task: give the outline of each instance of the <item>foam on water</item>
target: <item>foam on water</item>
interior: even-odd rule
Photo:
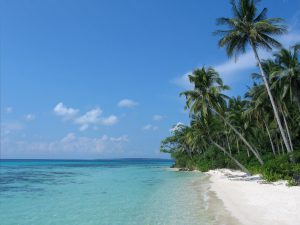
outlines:
[[[171,161],[151,160],[110,160],[88,161],[74,161],[2,160],[0,167],[0,220],[2,225],[60,225],[64,224],[83,225],[194,225],[222,224],[208,211],[208,178],[201,173],[181,172],[171,171],[166,169],[171,165]]]

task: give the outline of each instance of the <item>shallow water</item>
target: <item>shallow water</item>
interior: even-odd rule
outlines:
[[[159,160],[128,159],[124,160],[71,161],[49,160],[0,160],[0,220],[2,225],[60,225],[65,224],[82,225],[186,225],[230,224],[218,221],[218,215],[209,209],[208,178],[201,173],[197,172],[175,172],[168,169],[172,162]],[[221,208],[217,211],[224,216],[226,212],[222,212],[221,203],[213,202]]]

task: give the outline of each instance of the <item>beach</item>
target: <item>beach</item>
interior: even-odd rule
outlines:
[[[218,198],[223,202],[224,206],[241,224],[246,225],[294,225],[299,224],[300,218],[300,187],[288,187],[284,181],[273,183],[266,183],[258,176],[246,176],[243,172],[224,169],[212,170],[207,173],[211,182],[210,186],[210,190],[215,193]]]
[[[175,168],[169,168],[172,162],[168,160],[124,159],[122,160],[1,160],[0,167],[1,182],[0,203],[0,220],[2,225],[16,225],[47,224],[56,225],[65,224],[90,225],[99,224],[134,225],[147,224],[160,225],[251,225],[295,225],[299,223],[300,195],[300,187],[287,187],[283,181],[275,184],[261,184],[262,181],[259,176],[247,176],[241,172],[224,169],[211,171],[204,173],[197,171],[179,171]]]

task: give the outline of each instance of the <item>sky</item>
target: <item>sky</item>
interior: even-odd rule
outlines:
[[[231,15],[229,1],[212,0],[208,1],[190,0],[153,0],[149,1],[131,0],[0,0],[1,4],[1,133],[1,158],[87,159],[148,157],[155,158],[168,158],[169,156],[159,152],[160,141],[170,134],[170,127],[179,122],[188,124],[189,116],[184,109],[184,99],[179,97],[180,92],[190,87],[187,81],[187,75],[196,68],[204,66],[213,66],[231,89],[227,94],[231,96],[243,95],[251,81],[250,74],[258,70],[252,52],[248,51],[236,60],[227,58],[225,51],[217,46],[218,37],[211,35],[216,28],[215,18]],[[300,0],[265,0],[260,3],[260,8],[265,7],[269,9],[268,17],[283,17],[290,31],[278,39],[287,47],[300,41]],[[262,58],[270,56],[270,53],[260,51]]]

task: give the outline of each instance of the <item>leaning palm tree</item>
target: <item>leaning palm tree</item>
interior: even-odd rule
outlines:
[[[191,127],[194,131],[198,137],[200,137],[198,140],[194,138],[195,139],[191,139],[192,142],[196,142],[195,144],[197,145],[207,143],[207,145],[212,145],[214,146],[223,153],[229,158],[243,171],[249,175],[251,174],[244,165],[240,162],[229,152],[220,144],[219,144],[217,139],[220,139],[220,134],[223,138],[225,134],[226,136],[226,130],[225,132],[222,128],[222,123],[219,118],[213,117],[206,118],[209,120],[209,124],[198,118],[191,121]]]
[[[217,31],[214,33],[221,36],[219,43],[219,47],[226,47],[226,50],[229,57],[235,56],[236,58],[240,53],[245,53],[247,45],[250,45],[253,51],[261,73],[261,77],[267,90],[278,126],[288,152],[292,152],[288,140],[284,131],[274,99],[272,95],[268,81],[264,71],[262,67],[260,58],[257,51],[260,48],[272,50],[272,47],[281,47],[281,44],[270,36],[284,34],[287,30],[285,26],[280,23],[284,20],[280,18],[267,18],[267,8],[265,8],[259,13],[257,7],[258,0],[237,0],[231,0],[233,18],[224,18],[224,17],[217,19],[217,25],[225,25],[230,29]]]
[[[287,122],[287,118],[289,114],[285,103],[293,103],[294,100],[297,101],[297,98],[300,93],[300,71],[298,59],[298,55],[297,50],[298,46],[296,45],[294,48],[294,52],[283,48],[277,53],[274,54],[275,59],[263,60],[261,64],[264,71],[267,75],[275,102],[279,110],[281,116],[281,120],[285,128],[285,132],[289,141],[291,151],[293,151],[293,146],[289,129]],[[254,96],[258,94],[260,98],[256,98],[256,106],[261,105],[266,106],[265,101],[268,96],[267,92],[265,88],[261,87],[259,92],[254,94]],[[255,73],[251,75],[255,80],[261,76]],[[262,96],[265,100],[259,100]]]
[[[196,69],[193,74],[189,75],[189,81],[194,85],[194,89],[182,92],[180,95],[184,95],[186,98],[186,109],[190,109],[190,114],[197,116],[202,119],[204,123],[208,123],[208,119],[213,115],[218,115],[226,125],[227,124],[234,132],[256,157],[261,165],[263,165],[263,162],[259,154],[244,137],[226,118],[225,112],[227,96],[221,92],[225,90],[228,90],[228,86],[224,85],[222,80],[219,75],[212,67],[207,68],[203,67],[200,69]]]

